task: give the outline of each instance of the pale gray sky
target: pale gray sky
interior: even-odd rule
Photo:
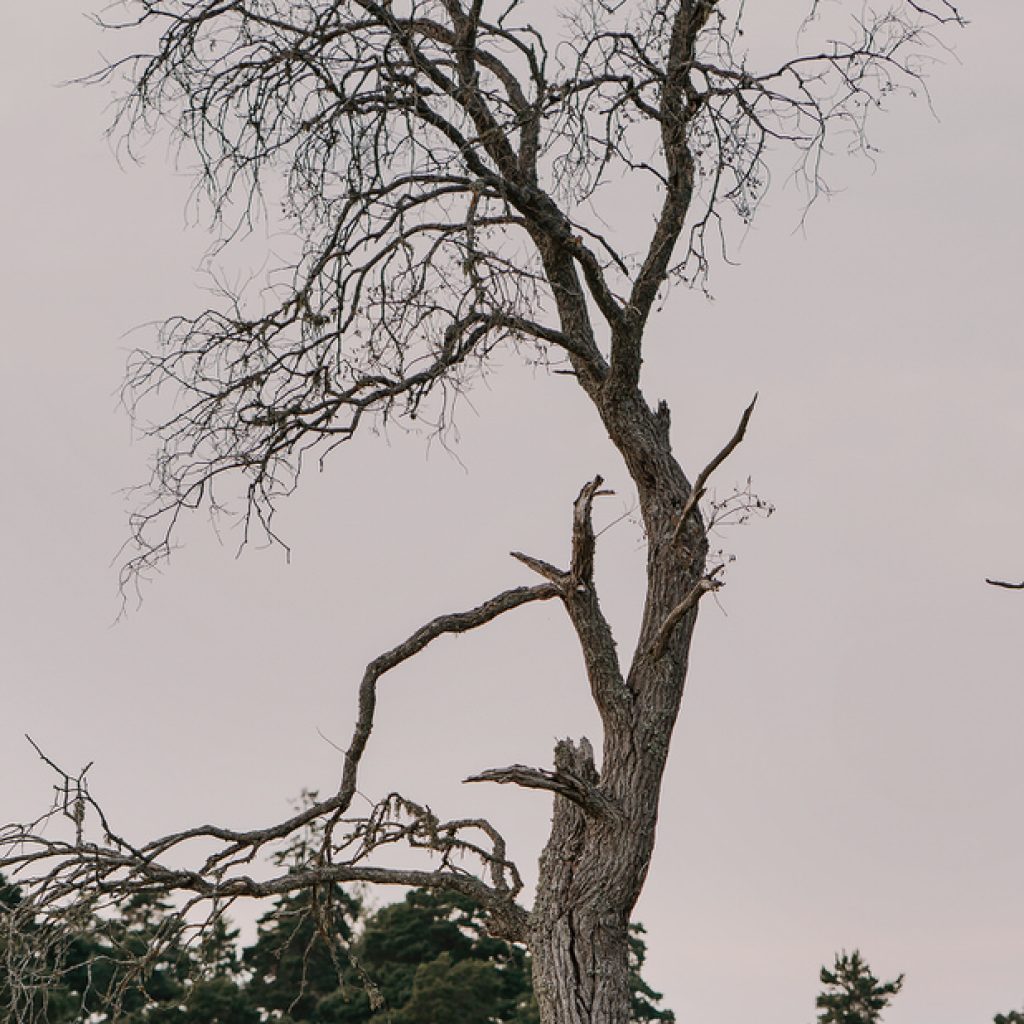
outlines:
[[[648,366],[652,397],[671,401],[677,449],[695,467],[722,444],[755,389],[762,395],[748,440],[723,471],[722,485],[750,476],[778,513],[723,540],[738,556],[719,604],[705,607],[666,787],[658,851],[638,916],[649,927],[650,979],[685,1022],[791,1024],[812,1021],[817,969],[837,948],[858,946],[880,975],[908,974],[889,1024],[968,1024],[1024,1004],[1024,789],[1018,758],[1024,709],[1020,650],[1024,596],[985,587],[983,576],[1023,577],[1024,348],[1020,342],[1022,156],[1019,69],[1024,7],[1013,0],[966,4],[973,24],[931,80],[936,115],[905,103],[875,123],[878,168],[838,168],[847,190],[814,210],[802,234],[795,194],[777,190],[739,249],[740,267],[715,270],[712,302],[679,290],[658,322]],[[26,816],[46,801],[50,780],[21,737],[27,731],[68,767],[95,760],[91,783],[121,831],[140,839],[202,820],[253,826],[278,818],[303,787],[333,787],[339,756],[317,733],[345,741],[363,663],[438,612],[461,609],[529,577],[506,553],[515,547],[558,562],[566,547],[570,500],[595,471],[625,491],[624,472],[570,381],[505,365],[463,410],[457,460],[411,436],[366,437],[340,453],[281,512],[294,557],[220,544],[202,521],[189,525],[185,547],[136,612],[118,626],[114,556],[125,532],[122,487],[142,479],[146,446],[134,444],[115,400],[130,328],[197,304],[203,238],[185,227],[186,178],[171,174],[162,144],[149,148],[143,168],[120,169],[102,136],[104,93],[53,86],[96,65],[106,43],[82,16],[82,0],[8,2],[0,65],[2,323],[0,433],[4,483],[0,519],[0,819]],[[558,607],[532,606],[471,636],[440,643],[386,682],[362,790],[376,796],[398,786],[445,814],[491,813],[530,873],[550,814],[545,796],[457,784],[472,771],[516,761],[546,765],[555,737],[596,732],[571,637]],[[630,636],[642,539],[628,519],[604,535],[599,555],[606,605]],[[608,522],[623,511],[625,497],[605,506]]]

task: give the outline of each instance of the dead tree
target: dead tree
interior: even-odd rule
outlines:
[[[111,63],[94,80],[123,86],[115,130],[129,141],[164,128],[199,162],[198,186],[227,237],[245,228],[269,196],[277,196],[302,254],[272,275],[258,304],[231,294],[203,313],[166,322],[158,344],[130,359],[126,394],[132,406],[172,387],[175,405],[156,429],[152,481],[131,521],[133,548],[122,579],[127,588],[168,557],[181,517],[197,507],[219,507],[243,480],[245,524],[273,536],[275,504],[296,487],[304,460],[324,457],[367,423],[414,417],[443,430],[455,398],[500,350],[561,368],[583,389],[629,472],[645,531],[647,586],[639,639],[629,659],[621,659],[595,589],[592,505],[602,492],[600,476],[583,486],[573,508],[568,565],[515,554],[539,579],[464,611],[439,616],[369,665],[359,687],[357,720],[337,792],[276,825],[246,831],[205,825],[140,844],[114,832],[80,776],[63,775],[56,810],[70,818],[64,839],[33,824],[6,828],[0,870],[17,874],[32,932],[10,912],[4,922],[16,1020],[35,1013],[31,943],[64,941],[80,915],[140,890],[179,894],[187,920],[202,906],[215,916],[232,900],[348,881],[439,887],[470,894],[486,907],[494,933],[529,946],[544,1024],[623,1024],[628,1018],[627,927],[653,853],[662,777],[681,700],[699,602],[722,584],[721,567],[709,555],[704,497],[709,476],[741,441],[753,406],[707,469],[687,475],[672,450],[668,404],[649,401],[640,384],[645,335],[654,305],[674,282],[702,285],[732,217],[749,220],[781,158],[814,198],[824,187],[821,161],[832,149],[864,150],[867,117],[895,90],[917,90],[945,27],[963,22],[950,0],[893,0],[876,13],[856,3],[853,17],[811,2],[792,60],[765,67],[744,30],[740,0],[573,0],[561,16],[544,0],[125,0],[121,35],[148,48]],[[549,769],[516,765],[484,771],[466,781],[508,783],[553,793],[553,819],[532,907],[521,905],[519,876],[499,834],[484,820],[442,820],[412,800],[394,793],[362,817],[352,809],[360,762],[371,733],[380,678],[443,635],[474,629],[537,600],[561,605],[579,640],[587,683],[603,727],[599,754],[584,737],[559,741]],[[312,825],[321,841],[301,868],[264,878],[253,866],[265,852]],[[652,217],[645,237],[616,228],[599,190],[610,182],[625,183]],[[422,871],[389,867],[383,855],[397,842],[427,851],[434,859]],[[462,856],[475,856],[481,871],[467,873]]]

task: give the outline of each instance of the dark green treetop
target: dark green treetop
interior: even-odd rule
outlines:
[[[1011,1010],[1008,1014],[997,1014],[994,1018],[994,1024],[1024,1024],[1024,1012],[1015,1010]]]
[[[65,960],[38,997],[46,1000],[44,1019],[50,1024],[77,1024],[87,1018],[100,1024],[491,1024],[540,1024],[532,988],[530,956],[523,947],[490,936],[482,907],[462,894],[413,889],[402,900],[368,912],[356,895],[335,885],[284,893],[259,921],[255,940],[240,952],[237,932],[222,915],[195,934],[173,905],[148,893],[138,893],[108,914],[90,917],[67,950]],[[658,1008],[661,997],[641,978],[646,952],[642,925],[631,926],[632,1024],[675,1021],[673,1012]],[[0,908],[18,905],[19,891],[0,877]],[[7,1020],[8,998],[0,955],[0,1020]],[[0,929],[0,954],[5,943]]]
[[[370,1002],[363,985],[356,984],[350,954],[355,924],[361,912],[359,901],[336,885],[314,890],[302,890],[282,896],[260,920],[256,942],[244,950],[242,959],[249,976],[247,992],[251,1002],[267,1019],[293,1022],[352,1022],[368,1020]],[[347,998],[338,999],[340,990]]]
[[[901,990],[905,978],[902,974],[892,981],[881,983],[874,975],[858,951],[848,954],[844,951],[836,955],[832,970],[822,966],[819,979],[825,988],[816,1000],[816,1006],[820,1011],[817,1018],[819,1024],[876,1024],[882,1011],[888,1006],[893,996]]]

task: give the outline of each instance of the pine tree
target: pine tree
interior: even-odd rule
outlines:
[[[646,933],[642,923],[633,923],[630,927],[630,955],[629,959],[631,1000],[630,1013],[632,1024],[651,1021],[659,1021],[665,1024],[675,1024],[676,1017],[672,1010],[660,1009],[654,1005],[662,1000],[662,994],[653,990],[644,980],[641,974],[646,958],[646,944],[641,937]]]
[[[424,1024],[435,1019],[473,1022],[481,1020],[528,1022],[536,1019],[526,953],[522,948],[488,936],[481,907],[460,894],[413,890],[402,901],[381,908],[368,922],[356,950],[362,967],[379,985],[386,1008],[402,1010],[394,1019],[403,1024]],[[453,1008],[451,1017],[434,1017],[446,999]],[[453,1013],[456,1005],[473,1006],[466,1017]]]
[[[532,989],[530,957],[524,947],[489,936],[483,909],[467,896],[413,889],[400,901],[367,914],[359,899],[339,886],[319,891],[301,890],[283,895],[259,922],[256,940],[240,953],[237,932],[223,916],[208,926],[199,945],[189,944],[187,926],[173,904],[139,893],[111,915],[91,919],[68,949],[60,971],[64,981],[45,992],[47,1024],[72,1024],[87,1017],[103,1024],[419,1024],[539,1024],[539,1013]],[[656,1007],[661,998],[641,977],[646,955],[642,925],[631,926],[631,1022],[675,1022],[674,1013]],[[0,879],[0,910],[19,904],[19,890]],[[0,1020],[13,1019],[0,956]],[[309,845],[283,853],[282,858],[297,868]]]
[[[371,999],[356,975],[347,952],[352,943],[354,927],[360,913],[360,902],[337,885],[317,890],[302,890],[282,896],[260,920],[256,942],[243,952],[243,962],[251,976],[247,989],[250,1001],[261,1015],[272,1020],[292,1022],[331,1022],[335,1024],[355,1024],[369,1019]]]
[[[820,979],[825,988],[816,1001],[816,1007],[821,1011],[818,1015],[818,1024],[875,1024],[893,996],[901,990],[904,978],[902,974],[893,981],[880,983],[863,960],[858,950],[854,950],[850,955],[845,952],[836,955],[834,966],[831,970],[823,966],[820,973]]]
[[[79,938],[79,946],[69,952],[66,974],[69,988],[92,1020],[120,1024],[259,1024],[260,1018],[244,989],[237,949],[238,933],[220,916],[204,931],[200,945],[189,943],[186,923],[176,908],[168,902],[142,892],[127,902],[112,917],[93,921],[93,930]],[[60,1019],[80,1021],[78,1013]]]
[[[1024,1012],[1012,1010],[1007,1014],[997,1014],[994,1018],[994,1024],[1024,1024]]]
[[[122,906],[116,916],[97,925],[98,933],[92,937],[95,945],[90,958],[92,976],[88,982],[90,990],[87,1005],[100,1015],[99,1021],[121,1024],[164,1024],[177,1020],[187,995],[186,985],[190,964],[183,946],[183,923],[167,901],[143,892],[135,895]]]
[[[324,915],[309,906],[306,892],[283,896],[260,922],[257,941],[242,953],[250,979],[245,990],[251,1006],[262,1018],[282,1024],[516,1024],[539,1024],[539,1012],[532,992],[530,958],[525,949],[488,935],[483,909],[472,900],[459,894],[412,890],[403,899],[367,915],[357,900],[339,892],[331,924],[323,925]],[[641,925],[632,926],[632,1021],[636,1024],[657,1021],[672,1024],[675,1015],[656,1006],[662,997],[641,978],[646,952]]]
[[[51,1024],[65,1024],[80,1019],[81,1001],[80,966],[95,948],[86,936],[68,935],[61,947],[48,947],[48,957],[38,958],[33,949],[33,935],[39,935],[39,926],[34,919],[26,920],[15,913],[22,902],[22,890],[0,874],[0,1022],[33,1015]],[[56,967],[57,948],[63,951],[63,963]],[[16,986],[11,984],[11,969],[18,980]]]

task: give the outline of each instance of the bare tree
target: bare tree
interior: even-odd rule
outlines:
[[[652,858],[662,776],[682,695],[699,601],[722,584],[722,565],[709,552],[708,478],[743,439],[754,404],[744,411],[734,435],[704,469],[688,476],[672,452],[667,403],[650,404],[640,384],[646,327],[656,303],[674,282],[702,285],[732,217],[750,220],[780,153],[813,200],[825,187],[821,163],[831,150],[867,151],[866,118],[895,90],[917,91],[942,30],[963,20],[950,0],[893,0],[877,12],[857,4],[855,17],[813,2],[790,60],[768,67],[747,47],[742,0],[572,0],[558,16],[541,0],[123,0],[120,28],[150,47],[109,64],[94,80],[124,86],[114,130],[130,141],[165,128],[197,162],[198,184],[228,241],[276,196],[302,250],[291,265],[274,271],[257,299],[227,294],[212,309],[166,322],[157,346],[130,360],[125,394],[132,409],[170,387],[174,402],[156,428],[152,478],[131,520],[132,546],[121,580],[128,589],[168,557],[182,516],[193,509],[230,507],[240,480],[245,527],[274,536],[274,507],[297,486],[304,460],[325,457],[366,423],[417,418],[443,431],[456,398],[501,350],[570,373],[595,409],[632,479],[646,538],[646,594],[639,638],[629,659],[621,659],[595,587],[592,505],[604,493],[600,476],[584,485],[573,507],[568,565],[514,553],[540,582],[504,591],[467,611],[441,615],[368,665],[359,688],[357,720],[337,792],[274,826],[249,830],[203,825],[138,845],[113,831],[81,775],[62,774],[54,814],[70,818],[64,839],[34,823],[6,828],[0,870],[18,873],[25,900],[5,917],[15,1019],[31,1019],[38,1005],[27,943],[64,942],[80,916],[140,890],[180,894],[185,917],[215,918],[231,900],[350,881],[437,887],[469,894],[484,904],[494,933],[529,946],[544,1024],[620,1023],[628,1020],[628,924]],[[560,740],[550,769],[515,765],[484,771],[465,781],[508,783],[554,793],[554,815],[532,907],[520,903],[522,883],[501,835],[485,820],[444,820],[397,792],[361,816],[352,807],[381,677],[445,634],[466,632],[532,601],[561,604],[575,632],[603,732],[599,757],[586,738]],[[626,182],[642,207],[654,208],[650,230],[607,228],[601,187]],[[320,838],[301,867],[264,878],[253,866],[262,855],[310,827]],[[412,845],[433,858],[423,869],[389,867],[383,855],[394,844]]]

